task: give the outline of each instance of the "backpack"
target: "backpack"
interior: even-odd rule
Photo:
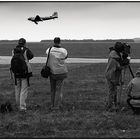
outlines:
[[[11,60],[11,70],[14,74],[16,78],[26,78],[28,72],[28,68],[26,62],[25,61],[24,54],[25,50],[23,50],[20,48],[15,48],[14,50],[14,54]]]

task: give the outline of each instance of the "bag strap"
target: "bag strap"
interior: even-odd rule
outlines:
[[[28,62],[27,54],[27,50],[25,50],[23,54],[25,61]]]
[[[27,67],[28,67],[27,63],[29,63],[29,61],[27,57],[27,49],[25,49],[23,56],[24,56]],[[28,75],[27,78],[28,88],[30,86],[29,77]]]
[[[46,65],[47,66],[49,58],[50,52],[52,47],[50,47],[49,50],[47,58]]]

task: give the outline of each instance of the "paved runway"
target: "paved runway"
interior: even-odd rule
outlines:
[[[100,59],[92,58],[68,58],[66,61],[66,63],[107,63],[107,59],[103,59],[99,58]],[[29,62],[32,63],[45,63],[46,61],[46,57],[35,57]],[[0,64],[10,64],[11,56],[0,56]],[[131,59],[131,61],[129,62],[134,63],[140,63],[140,59]]]

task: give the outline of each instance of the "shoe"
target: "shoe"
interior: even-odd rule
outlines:
[[[27,110],[25,109],[20,109],[19,112],[24,113],[26,113]]]

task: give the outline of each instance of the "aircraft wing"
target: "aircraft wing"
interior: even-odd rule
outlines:
[[[38,23],[35,19],[34,17],[30,17],[29,19],[28,17],[28,20],[34,22],[35,24],[39,24]]]

